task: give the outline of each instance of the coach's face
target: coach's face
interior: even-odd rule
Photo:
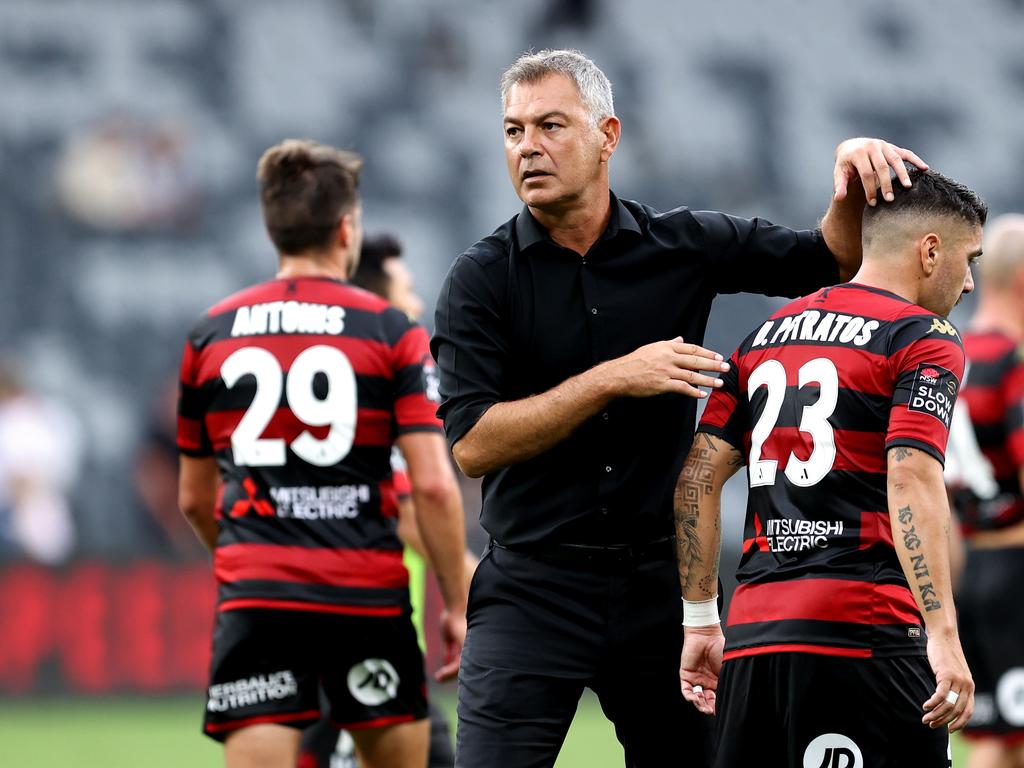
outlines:
[[[504,109],[505,152],[511,180],[519,197],[530,207],[554,213],[572,208],[576,204],[588,202],[588,194],[607,193],[607,162],[618,140],[619,124],[615,117],[605,118],[599,125],[593,126],[586,106],[572,80],[562,74],[550,74],[536,81],[516,84],[508,92]]]
[[[971,266],[982,253],[982,227],[959,222],[951,222],[943,228],[929,256],[930,264],[925,264],[926,274],[930,268],[928,296],[921,306],[946,317],[965,295],[973,291],[974,284]]]

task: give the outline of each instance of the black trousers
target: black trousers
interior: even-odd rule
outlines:
[[[469,627],[459,677],[456,765],[460,768],[538,768],[553,766],[585,687],[593,689],[625,750],[625,765],[631,768],[701,767],[710,766],[714,721],[698,713],[681,697],[678,674],[682,636],[680,591],[675,560],[669,547],[662,556],[608,564],[552,562],[545,558],[493,547],[484,557],[474,576],[469,603]]]

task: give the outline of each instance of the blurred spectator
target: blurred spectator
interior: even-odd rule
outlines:
[[[146,514],[143,520],[142,545],[147,552],[176,559],[189,560],[206,558],[207,553],[178,507],[178,453],[176,441],[177,419],[177,375],[161,391],[153,406],[140,444],[136,452],[133,473],[133,481],[137,496]]]
[[[199,188],[189,163],[189,137],[183,126],[170,122],[151,125],[124,115],[114,115],[85,135],[74,138],[67,144],[58,164],[57,183],[60,201],[68,213],[79,222],[101,230],[126,231],[168,230],[194,222],[200,210]]]
[[[0,363],[0,551],[18,557],[27,557],[49,565],[56,565],[66,560],[74,548],[75,533],[67,494],[78,474],[82,451],[81,427],[71,413],[58,403],[48,401],[26,390],[10,367]]]

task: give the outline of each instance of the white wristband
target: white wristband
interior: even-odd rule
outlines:
[[[683,619],[682,626],[687,627],[702,627],[721,623],[717,603],[718,595],[710,599],[702,601],[690,601],[683,599]]]

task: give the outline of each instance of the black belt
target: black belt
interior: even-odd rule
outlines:
[[[667,559],[675,554],[675,536],[667,536],[656,540],[635,544],[602,546],[598,545],[566,544],[535,544],[505,545],[491,538],[490,546],[496,548],[522,554],[551,562],[566,563],[612,564],[635,563],[646,560]]]

